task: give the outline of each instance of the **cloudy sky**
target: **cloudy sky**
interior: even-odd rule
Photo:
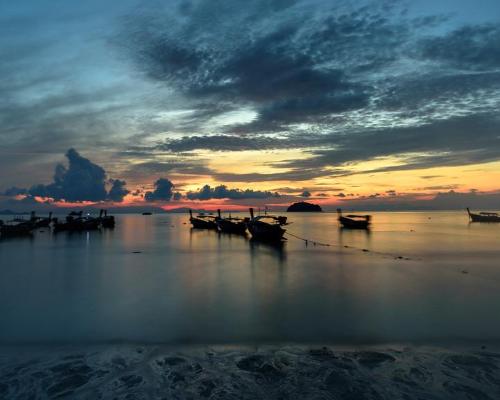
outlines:
[[[452,205],[457,198],[489,199],[488,206],[500,200],[500,6],[499,0],[419,0],[413,1],[237,0],[124,0],[120,2],[49,0],[27,0],[14,2],[0,0],[0,206],[43,204],[69,205],[105,202],[123,205],[157,204],[169,208],[195,204],[234,206],[253,204],[282,204],[305,197],[322,204],[411,204],[433,200]]]

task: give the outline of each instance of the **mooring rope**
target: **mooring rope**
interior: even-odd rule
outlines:
[[[304,238],[294,234],[288,231],[286,231],[285,234],[293,237],[297,239],[301,240],[305,242],[306,246],[310,243],[314,245],[329,247],[332,246],[330,243],[325,243],[316,241],[309,239]]]
[[[287,230],[284,234],[295,238],[304,242],[307,247],[309,243],[314,246],[333,247],[351,249],[357,250],[366,253],[376,254],[382,256],[390,257],[395,259],[404,260],[414,260],[412,258],[390,253],[386,253],[382,252],[374,251],[364,248],[348,245],[343,245],[336,243],[332,243],[322,242],[302,237],[291,232]]]

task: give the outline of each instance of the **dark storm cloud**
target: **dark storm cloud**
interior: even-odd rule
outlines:
[[[242,190],[240,189],[229,189],[224,185],[217,186],[212,188],[208,185],[202,186],[202,188],[195,192],[190,191],[186,195],[187,199],[192,200],[228,199],[236,200],[241,199],[262,199],[275,197],[279,197],[278,192],[260,191],[256,191],[249,189]]]
[[[477,26],[465,26],[451,32],[441,37],[430,38],[423,41],[421,50],[423,58],[439,61],[448,64],[453,67],[474,70],[488,70],[500,68],[500,26],[497,24],[485,24]]]
[[[289,171],[284,172],[262,173],[229,173],[212,171],[212,176],[219,181],[228,182],[253,182],[276,181],[307,181],[319,177],[338,176],[347,173],[343,170],[329,170],[319,167],[303,168],[305,167],[291,167]],[[288,168],[294,163],[291,161],[287,163]]]
[[[180,192],[176,192],[172,195],[174,196],[172,197],[174,201],[178,201],[182,199],[182,194]]]
[[[142,2],[136,7],[128,0],[106,8],[96,1],[82,2],[78,7],[35,2],[17,11],[17,3],[7,4],[0,16],[0,43],[0,168],[3,172],[1,188],[47,181],[46,166],[56,154],[74,146],[81,149],[115,154],[113,162],[139,181],[145,174],[180,173],[211,176],[222,182],[301,180],[350,174],[350,164],[385,156],[402,156],[404,165],[379,168],[379,172],[498,160],[498,118],[491,117],[500,105],[500,24],[450,20],[440,15],[417,15],[397,1],[330,2],[326,1],[212,0]],[[290,171],[263,174],[250,170],[243,174],[212,171],[194,150],[216,151],[282,149],[301,149],[305,159],[276,163],[276,167],[288,167]],[[33,189],[40,192],[60,190],[56,182]],[[143,146],[145,151],[119,153],[126,147]],[[241,121],[227,113],[245,111]],[[112,196],[123,192],[118,185]],[[445,9],[460,8],[450,3]]]
[[[144,196],[144,200],[152,202],[157,201],[170,201],[174,195],[173,191],[174,185],[171,181],[165,178],[159,178],[154,184],[154,191],[147,191]]]
[[[279,165],[297,168],[314,168],[331,166],[336,167],[359,161],[370,160],[378,157],[398,155],[404,157],[404,165],[382,167],[367,172],[380,172],[433,167],[434,166],[471,164],[492,161],[500,159],[500,122],[497,115],[481,114],[438,121],[420,126],[414,127],[401,127],[358,132],[345,135],[331,135],[329,138],[336,147],[332,149],[321,149],[312,151],[314,157],[301,160],[292,160]]]
[[[409,26],[386,19],[387,9],[361,8],[351,11],[314,6],[308,11],[303,2],[300,8],[290,7],[269,12],[258,12],[259,8],[265,9],[269,2],[242,3],[235,7],[226,2],[201,1],[193,4],[190,12],[183,19],[166,16],[163,25],[158,16],[137,20],[134,29],[127,28],[123,40],[137,64],[151,79],[176,87],[182,93],[195,101],[208,98],[220,103],[251,105],[260,113],[257,120],[247,125],[227,129],[238,132],[273,131],[282,129],[290,123],[313,121],[330,114],[362,108],[367,105],[372,89],[370,84],[360,83],[356,73],[360,70],[377,70],[395,59],[408,36]],[[218,28],[206,17],[222,6],[228,6],[225,22]],[[201,24],[205,31],[195,35]],[[253,12],[255,19],[249,19]],[[228,40],[220,40],[229,36]]]
[[[13,187],[6,189],[2,194],[2,195],[12,197],[10,196],[24,195],[28,194],[28,193],[27,189],[23,188],[19,188],[14,186]]]
[[[318,143],[320,138],[312,136],[313,137],[296,136],[298,137],[289,136],[281,138],[261,135],[243,136],[226,135],[185,136],[179,139],[173,139],[157,146],[156,149],[161,150],[166,150],[174,152],[184,152],[199,149],[203,149],[217,151],[229,151],[252,150],[304,147],[307,142],[310,146]]]
[[[220,106],[212,115],[219,115],[226,104],[254,107],[259,114],[252,122],[225,127],[226,134],[196,135],[166,141],[158,146],[158,150],[181,152],[199,149],[226,151],[299,148],[310,150],[314,157],[276,165],[292,167],[291,171],[270,176],[266,174],[213,174],[216,179],[247,181],[255,180],[308,179],[319,176],[334,176],[347,172],[316,169],[406,153],[431,152],[428,157],[408,156],[405,165],[385,167],[385,171],[488,161],[498,158],[496,130],[499,121],[486,113],[493,107],[484,101],[484,90],[500,90],[500,73],[496,69],[500,47],[498,38],[500,29],[495,25],[468,26],[440,35],[425,35],[426,29],[443,26],[447,19],[439,14],[413,18],[396,15],[401,9],[396,3],[374,4],[352,8],[314,6],[304,10],[302,2],[295,2],[282,9],[259,12],[267,7],[263,2],[236,7],[226,2],[216,3],[226,11],[226,22],[217,28],[212,25],[216,6],[207,1],[191,3],[182,18],[172,19],[162,27],[162,17],[146,17],[123,35],[133,43],[127,49],[139,62],[138,66],[153,80],[171,85],[194,102],[211,100]],[[333,120],[330,116],[362,109],[376,119],[378,111],[397,111],[400,118],[413,118],[415,126],[375,129],[355,129],[348,127],[341,133],[325,134],[329,127],[346,122],[341,119]],[[385,70],[396,66],[401,59],[411,60],[423,66],[418,72],[398,70],[394,76]],[[480,114],[458,117],[453,105],[454,100],[466,108],[476,107]],[[311,123],[311,132],[293,132],[293,123]],[[428,104],[441,107],[439,116],[434,115]],[[237,23],[238,27],[231,35],[231,40],[223,40]],[[471,132],[478,132],[478,138],[469,144]],[[428,61],[438,62],[439,67],[426,67]],[[266,132],[280,132],[279,136],[261,134]],[[199,35],[186,36],[188,31]]]
[[[261,148],[300,148],[300,142],[316,148],[308,151],[313,157],[275,163],[275,167],[290,168],[289,171],[270,174],[254,173],[243,174],[211,172],[212,176],[218,180],[243,182],[288,180],[301,181],[323,176],[336,177],[360,173],[348,169],[351,164],[381,157],[396,156],[401,158],[402,163],[398,165],[391,165],[365,171],[362,173],[386,172],[428,168],[436,166],[454,166],[495,161],[500,159],[500,121],[498,116],[487,113],[440,120],[416,126],[351,131],[347,134],[342,133],[322,134],[307,134],[278,139],[254,138]],[[192,139],[185,138],[173,143],[172,150],[178,145],[181,150],[201,148],[217,149],[218,143],[224,142],[225,136],[196,137]],[[243,137],[233,141],[228,139],[227,144],[238,142],[231,150],[254,149],[253,145],[249,145],[251,138]]]
[[[57,165],[54,173],[53,182],[47,185],[43,184],[38,184],[33,186],[28,190],[16,188],[12,188],[6,191],[6,195],[13,196],[19,194],[28,194],[30,198],[36,196],[71,202],[94,201],[104,201],[108,200],[122,202],[123,198],[129,192],[125,188],[125,181],[117,180],[111,180],[112,186],[108,194],[106,187],[106,173],[104,169],[98,165],[83,157],[75,149],[69,149],[66,154],[68,161],[68,168],[62,164]]]
[[[125,173],[130,176],[142,176],[146,174],[156,174],[175,173],[193,175],[210,175],[213,171],[204,165],[202,160],[191,160],[180,157],[174,160],[164,161],[151,161],[135,164]]]
[[[116,180],[111,180],[112,185],[109,191],[108,195],[108,199],[115,202],[122,202],[124,197],[129,193],[131,192],[125,188],[126,182],[122,180],[114,179]]]
[[[106,200],[107,194],[105,186],[106,174],[103,168],[93,163],[89,160],[79,155],[77,151],[73,149],[69,149],[66,155],[69,164],[67,168],[63,164],[58,164],[55,169],[54,178],[54,182],[48,185],[39,184],[30,188],[29,194],[33,196],[48,197],[58,200],[75,201],[101,201]]]

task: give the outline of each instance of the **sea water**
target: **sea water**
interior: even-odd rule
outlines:
[[[254,242],[247,237],[191,229],[187,214],[117,215],[116,229],[81,233],[52,233],[46,228],[27,238],[0,240],[0,344],[47,343],[70,343],[93,344],[123,342],[182,344],[363,343],[410,342],[418,343],[483,342],[500,340],[500,224],[470,224],[465,212],[374,212],[371,231],[348,231],[339,229],[335,213],[289,213],[287,231],[307,241],[291,236],[281,247]]]

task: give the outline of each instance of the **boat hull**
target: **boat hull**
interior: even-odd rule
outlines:
[[[101,224],[103,228],[109,228],[111,229],[115,227],[115,220],[114,216],[106,216],[101,219]]]
[[[100,221],[96,219],[88,220],[82,220],[76,219],[78,220],[74,220],[68,221],[61,223],[56,222],[54,225],[54,232],[68,231],[73,232],[77,232],[94,230],[98,230],[101,226]]]
[[[500,216],[491,216],[476,214],[472,214],[471,212],[470,216],[471,222],[477,222],[496,223],[500,223]]]
[[[190,221],[194,229],[212,229],[216,230],[218,225],[214,222],[216,221],[209,220],[205,220],[200,218],[196,218],[192,217],[194,218],[190,218]]]
[[[338,220],[342,227],[348,229],[368,229],[369,227],[369,221],[367,220],[356,220],[349,218],[340,216]]]
[[[28,236],[32,234],[32,228],[29,226],[7,225],[4,225],[0,226],[0,236],[3,237]]]
[[[277,242],[283,240],[283,235],[287,231],[277,224],[273,225],[258,221],[250,221],[247,225],[248,229],[251,234],[253,239],[261,241]]]
[[[236,222],[225,219],[218,219],[216,222],[218,227],[221,232],[228,233],[238,234],[242,235],[246,233],[246,231],[247,227],[245,222],[243,221]]]
[[[51,220],[49,219],[44,219],[35,223],[36,228],[46,228],[50,227]]]

